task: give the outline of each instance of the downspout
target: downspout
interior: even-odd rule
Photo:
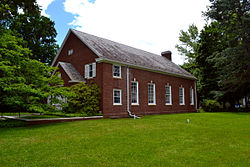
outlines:
[[[131,114],[130,109],[130,105],[129,107],[130,101],[129,94],[130,96],[129,91],[129,86],[130,88],[129,83],[130,79],[129,78],[129,68],[127,65],[127,111],[130,117],[135,118],[133,119],[139,118],[141,117],[139,117],[134,114],[135,115]]]
[[[196,112],[198,112],[198,109],[197,102],[198,104],[197,99],[198,99],[197,96],[197,91],[196,82],[198,81],[195,81],[195,104]]]

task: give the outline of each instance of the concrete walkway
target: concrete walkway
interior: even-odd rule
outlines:
[[[18,120],[26,122],[30,125],[46,124],[50,123],[65,122],[75,121],[86,120],[99,119],[103,119],[103,116],[98,116],[82,117],[75,117],[59,118],[47,118],[37,119],[33,119],[21,118],[27,116],[40,115],[39,113],[37,114],[21,115],[20,117],[18,116],[5,116],[1,117],[4,118]]]

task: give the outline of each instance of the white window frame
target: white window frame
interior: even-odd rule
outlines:
[[[121,78],[121,65],[117,65],[113,64],[112,71],[113,78]],[[115,67],[119,67],[119,76],[115,76],[115,69],[114,71]]]
[[[73,49],[69,49],[68,52],[69,57],[71,55],[72,55],[74,50]]]
[[[165,88],[165,104],[168,105],[172,105],[172,92],[171,85],[166,85]],[[167,102],[167,96],[169,96],[169,102]],[[169,92],[167,92],[167,88],[169,88]]]
[[[182,87],[179,87],[179,104],[181,105],[185,105],[185,98],[184,87],[180,86]],[[182,96],[181,94],[182,91]]]
[[[194,105],[194,90],[191,86],[190,91],[190,105]]]
[[[139,105],[139,91],[138,87],[139,87],[138,81],[131,81],[131,100],[131,105]],[[132,84],[136,83],[134,84],[136,84],[136,93],[135,91],[136,95],[136,103],[134,103],[132,102],[133,98],[133,92],[132,91],[135,89],[132,88]]]
[[[113,105],[122,105],[122,90],[120,89],[113,89]],[[115,103],[115,91],[118,91],[120,95],[119,97],[120,101],[120,103]]]
[[[91,64],[86,64],[85,67],[85,78],[89,79],[92,78],[96,77],[96,63],[89,63]],[[92,65],[92,70],[90,70],[90,68]],[[90,76],[90,74],[92,71],[92,76]]]
[[[155,85],[154,83],[148,83],[148,105],[156,105],[156,98]],[[151,99],[149,89],[149,85],[153,86],[153,102],[151,102]]]

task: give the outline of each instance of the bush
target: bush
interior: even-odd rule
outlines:
[[[99,106],[100,102],[100,91],[99,87],[95,84],[92,84],[88,85],[83,82],[80,83],[75,85],[73,85],[70,89],[72,96],[67,100],[68,104],[68,106],[63,110],[67,113],[78,113],[90,115],[96,115],[99,110],[100,110]]]
[[[207,112],[216,112],[220,111],[220,106],[219,102],[215,101],[217,100],[212,100],[207,99],[203,100],[203,101],[201,105],[203,110]]]
[[[5,128],[20,127],[27,126],[27,122],[26,124],[25,122],[16,120],[7,119],[5,120],[0,120],[0,128]]]

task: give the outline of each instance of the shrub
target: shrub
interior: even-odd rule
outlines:
[[[0,128],[7,128],[18,127],[27,126],[27,123],[22,121],[7,119],[5,120],[0,120]]]
[[[99,106],[100,96],[100,89],[96,84],[92,84],[88,85],[83,82],[77,84],[72,86],[70,89],[72,96],[67,100],[68,104],[68,108],[67,106],[65,112],[70,113],[78,113],[90,115],[96,115],[96,113],[100,110]]]
[[[217,100],[212,100],[207,99],[203,100],[202,104],[200,105],[202,105],[202,109],[207,112],[216,112],[220,111],[220,106],[219,102],[215,101]]]

